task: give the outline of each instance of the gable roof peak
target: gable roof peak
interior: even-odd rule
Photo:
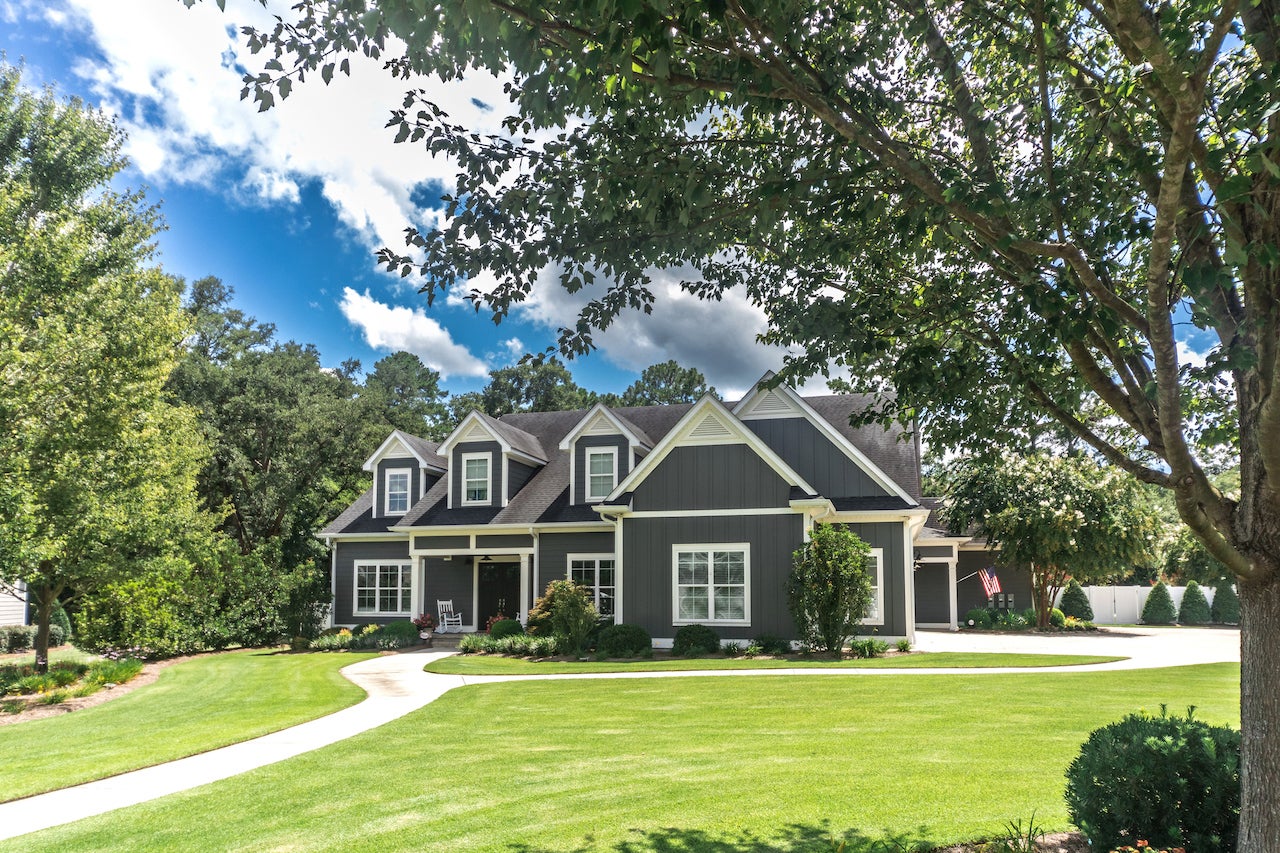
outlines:
[[[438,451],[439,445],[395,428],[391,433],[364,463],[361,469],[374,472],[377,463],[393,449],[397,444],[418,461],[420,466],[443,473],[446,469],[446,460]]]
[[[455,445],[464,441],[484,440],[477,431],[500,444],[504,452],[523,456],[541,465],[546,465],[548,457],[537,437],[513,425],[494,418],[477,410],[472,410],[463,419],[454,430],[440,445],[439,452],[447,456]]]
[[[601,434],[619,433],[627,437],[630,443],[646,450],[653,448],[653,442],[646,432],[619,412],[608,407],[602,403],[598,403],[587,409],[579,420],[565,435],[558,445],[561,450],[568,450],[578,437],[586,433]],[[603,421],[604,429],[600,428]]]

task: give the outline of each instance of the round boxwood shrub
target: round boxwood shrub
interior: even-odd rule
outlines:
[[[1240,603],[1231,579],[1225,579],[1216,584],[1214,600],[1211,609],[1211,616],[1214,622],[1222,624],[1240,624]]]
[[[1089,839],[1093,849],[1107,850],[1145,840],[1153,848],[1184,846],[1195,852],[1235,850],[1240,794],[1239,762],[1241,733],[1228,727],[1212,726],[1192,719],[1192,708],[1186,717],[1167,716],[1162,706],[1160,716],[1133,714],[1093,732],[1067,771],[1066,802],[1071,819]]]
[[[1194,579],[1187,584],[1178,614],[1178,622],[1184,625],[1202,625],[1211,622],[1211,616],[1209,604],[1200,586]]]
[[[1049,625],[1055,628],[1063,628],[1066,623],[1066,618],[1064,612],[1057,608],[1052,608],[1049,613]]]
[[[645,629],[637,625],[629,624],[606,625],[600,632],[596,644],[597,651],[608,658],[624,658],[640,656],[651,650],[652,642],[651,637]]]
[[[499,639],[505,637],[523,633],[523,628],[518,620],[512,619],[504,619],[496,622],[489,628],[489,636]]]
[[[964,620],[964,624],[971,628],[982,629],[988,629],[992,628],[994,623],[992,614],[990,610],[979,608],[974,608],[967,612]]]
[[[1146,624],[1163,625],[1173,624],[1176,618],[1176,614],[1172,599],[1166,584],[1162,580],[1153,588],[1144,605],[1142,613],[1142,622]]]
[[[705,625],[694,624],[684,626],[677,630],[673,643],[672,652],[678,656],[691,656],[699,654],[712,654],[720,650],[720,638],[717,632]]]
[[[1062,596],[1060,603],[1060,609],[1065,616],[1072,617],[1078,620],[1087,621],[1093,621],[1094,615],[1088,597],[1078,582],[1073,578],[1069,582]]]

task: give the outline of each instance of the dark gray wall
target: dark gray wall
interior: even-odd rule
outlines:
[[[586,448],[613,447],[617,448],[617,467],[615,484],[621,482],[631,470],[631,454],[626,437],[619,435],[609,436],[581,436],[576,440],[574,448],[575,459],[574,464],[574,494],[577,504],[587,504],[587,477]]]
[[[904,636],[906,632],[907,616],[907,597],[905,569],[911,556],[904,553],[903,522],[880,522],[876,523],[850,523],[844,525],[874,548],[882,549],[884,562],[883,581],[885,589],[884,597],[885,617],[884,626],[877,626],[877,634],[888,636]],[[869,627],[864,630],[864,636],[871,635],[873,629]]]
[[[496,442],[464,442],[456,445],[452,450],[451,467],[452,506],[457,507],[463,506],[463,471],[461,459],[462,454],[486,452],[490,454],[491,477],[490,500],[489,506],[501,506],[502,486],[501,446]]]
[[[634,490],[633,509],[637,511],[655,510],[784,507],[788,505],[791,486],[780,477],[747,445],[695,445],[675,448]]]
[[[794,552],[803,542],[803,524],[800,515],[787,515],[666,518],[624,518],[622,615],[625,622],[642,626],[654,637],[672,638],[677,630],[673,623],[672,545],[750,542],[750,567],[751,625],[746,627],[714,626],[723,639],[750,639],[766,632],[790,639],[795,638],[795,628],[787,607],[786,583]]]
[[[876,497],[888,494],[805,418],[777,418],[745,421],[746,426],[754,432],[790,466],[824,497]]]
[[[391,470],[408,469],[410,473],[410,484],[409,507],[413,506],[421,495],[423,473],[416,459],[409,457],[383,459],[378,463],[376,473],[376,488],[378,504],[375,508],[374,517],[382,517],[386,516],[386,471]],[[426,488],[433,484],[436,478],[432,477]],[[397,513],[397,517],[403,514]]]
[[[410,562],[408,540],[396,542],[337,542],[334,546],[336,550],[336,581],[334,611],[334,623],[342,625],[375,623],[384,624],[389,619],[372,615],[354,616],[354,563],[358,560],[394,560],[398,562]]]
[[[437,550],[449,548],[464,550],[470,549],[470,537],[466,535],[449,535],[445,536],[414,536],[414,550]]]
[[[950,582],[947,564],[923,562],[915,571],[915,616],[917,623],[950,623]]]
[[[536,467],[525,465],[511,459],[508,464],[508,471],[509,481],[507,485],[507,499],[513,498],[533,476],[538,471]]]
[[[948,559],[955,556],[955,547],[952,545],[946,545],[924,546],[916,545],[915,550],[916,554],[921,557],[938,557]]]
[[[423,586],[421,610],[435,615],[439,624],[437,600],[452,600],[455,611],[462,614],[464,626],[474,623],[473,603],[475,578],[472,556],[458,556],[447,560],[437,557],[423,558],[425,563],[425,582]]]
[[[1011,569],[998,564],[999,553],[988,551],[960,551],[957,566],[957,596],[958,618],[962,620],[967,610],[987,607],[987,597],[980,580],[977,576],[965,578],[983,568],[995,568],[1003,593],[1014,595],[1014,609],[1021,611],[1033,606],[1032,588],[1030,572],[1024,569]]]
[[[578,554],[603,554],[614,553],[615,543],[613,530],[599,532],[557,533],[541,533],[539,537],[537,578],[531,580],[534,599],[542,595],[548,582],[567,578],[567,555],[571,553]]]
[[[478,535],[476,548],[481,549],[520,548],[531,548],[533,544],[532,536],[527,534],[502,534],[500,535]]]

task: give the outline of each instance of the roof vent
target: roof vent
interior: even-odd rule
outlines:
[[[769,389],[761,392],[751,401],[746,410],[741,413],[741,417],[749,419],[756,418],[802,417],[803,413],[794,403],[785,396],[774,389]]]
[[[713,414],[708,414],[702,420],[689,434],[690,438],[699,439],[707,439],[728,438],[733,436],[731,430],[718,418]]]
[[[598,414],[588,426],[584,433],[592,435],[600,435],[615,434],[617,430],[611,421],[603,414]]]
[[[474,423],[462,438],[463,441],[492,441],[493,437],[480,423]]]

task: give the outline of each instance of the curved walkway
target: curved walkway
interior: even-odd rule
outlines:
[[[422,672],[426,663],[453,652],[421,650],[377,657],[348,666],[340,671],[369,694],[362,702],[319,719],[238,744],[78,786],[0,804],[0,841],[183,791],[312,751],[384,724],[428,704],[457,686],[519,680],[795,675],[809,676],[1051,673],[1152,668],[1239,660],[1239,632],[1231,629],[1144,628],[1113,629],[1094,635],[959,634],[939,631],[919,631],[916,648],[923,651],[1024,652],[1123,656],[1127,659],[1112,663],[1050,668],[791,669],[471,676],[442,675]]]

